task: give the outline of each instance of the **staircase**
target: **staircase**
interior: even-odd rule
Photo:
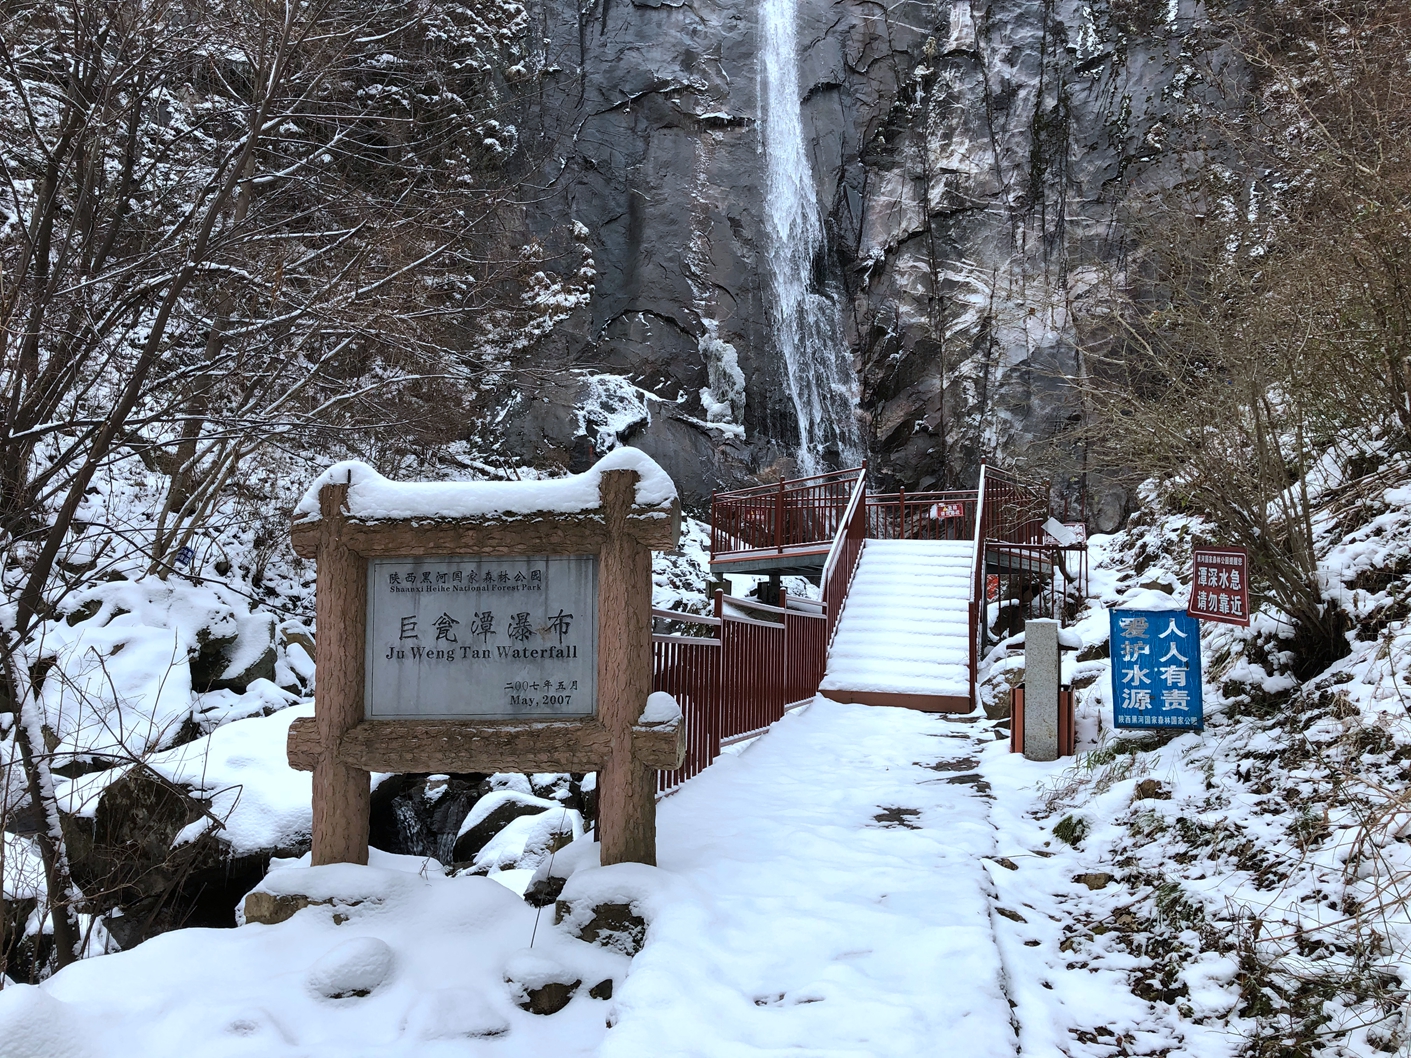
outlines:
[[[873,539],[865,543],[838,622],[819,692],[835,701],[874,705],[902,706],[929,711],[964,713],[970,711],[970,656],[968,611],[972,590],[974,541]]]

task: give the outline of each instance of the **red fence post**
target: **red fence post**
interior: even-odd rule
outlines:
[[[785,480],[781,477],[779,482],[776,505],[776,541],[777,551],[782,554],[784,543],[785,484]]]
[[[712,558],[722,549],[719,545],[721,528],[719,516],[717,512],[716,491],[713,489],[711,497],[711,554]]]
[[[789,696],[791,681],[791,650],[790,623],[787,608],[787,591],[781,586],[777,602],[778,606],[785,611],[781,616],[782,623],[781,640],[781,649],[783,672],[784,693],[783,697],[786,703],[791,700]]]

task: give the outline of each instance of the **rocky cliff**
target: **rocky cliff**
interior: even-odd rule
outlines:
[[[844,353],[855,372],[859,434],[878,474],[916,489],[967,485],[983,459],[1005,461],[1048,443],[1079,410],[1063,379],[1083,370],[1074,337],[1074,308],[1100,271],[1117,261],[1124,244],[1119,219],[1131,190],[1175,179],[1162,137],[1199,105],[1219,53],[1191,0],[1156,4],[1134,0],[796,0],[797,82],[804,144],[826,236],[811,262],[810,293],[837,305]],[[545,361],[585,370],[580,378],[554,377],[509,441],[520,456],[581,462],[597,447],[629,439],[662,460],[697,498],[719,485],[796,468],[801,429],[771,305],[780,248],[771,245],[767,102],[761,56],[761,4],[725,0],[538,0],[532,9],[543,36],[538,75],[523,92],[522,142],[537,166],[531,220],[548,235],[575,222],[585,226],[597,273],[592,301],[559,334]],[[1117,493],[1090,498],[1098,528],[1115,525],[1125,500]],[[586,379],[597,372],[618,376],[606,410]],[[837,441],[813,439],[815,466],[846,458]]]

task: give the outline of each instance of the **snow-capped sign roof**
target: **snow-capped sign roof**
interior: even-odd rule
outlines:
[[[319,492],[323,485],[349,483],[347,505],[349,518],[363,521],[488,518],[546,513],[573,514],[597,509],[600,505],[599,485],[604,472],[615,470],[636,470],[639,476],[633,504],[638,508],[662,508],[663,517],[677,498],[675,483],[661,467],[642,451],[625,446],[607,454],[587,472],[556,479],[525,481],[430,482],[393,482],[361,461],[341,461],[328,468],[314,481],[294,509],[294,522],[308,522],[320,519]]]
[[[1165,592],[1149,588],[1136,588],[1126,594],[1112,609],[1162,611],[1186,611],[1185,601]]]

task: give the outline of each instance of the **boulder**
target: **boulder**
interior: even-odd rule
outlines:
[[[525,1000],[520,1004],[523,1009],[538,1015],[550,1015],[557,1012],[567,1005],[581,984],[581,979],[576,979],[571,982],[550,982],[535,988],[525,990]]]
[[[592,998],[606,1000],[612,998],[614,987],[613,979],[609,978],[600,982],[589,990],[589,994]]]
[[[196,634],[197,646],[195,652],[188,657],[193,689],[201,692],[213,689],[213,684],[230,665],[229,652],[238,640],[238,633],[221,629],[216,631],[209,627],[201,627]]]
[[[1164,786],[1159,780],[1152,778],[1147,778],[1136,783],[1134,790],[1133,800],[1170,800],[1172,795],[1170,789]]]
[[[407,774],[386,777],[372,792],[369,842],[385,852],[432,857],[443,863],[451,862],[462,823],[479,799],[491,792],[488,777],[477,773],[446,775]]]
[[[542,907],[556,903],[562,893],[567,880],[579,869],[600,867],[600,847],[591,835],[584,835],[558,851],[553,857],[541,863],[524,892],[524,899],[533,906]]]
[[[551,1015],[566,1007],[582,983],[581,977],[553,960],[532,951],[526,951],[512,958],[505,969],[505,979],[517,1004],[523,1009],[538,1015]]]
[[[238,635],[221,652],[226,663],[204,689],[210,690],[229,689],[243,695],[250,683],[258,679],[275,680],[277,654],[275,642],[276,621],[273,615],[263,610],[237,617]]]
[[[306,894],[276,894],[254,889],[246,895],[242,903],[239,914],[243,924],[255,923],[269,925],[274,925],[286,921],[312,903]]]
[[[583,832],[581,815],[572,809],[556,807],[530,815],[521,815],[513,819],[487,842],[475,855],[474,866],[477,871],[535,868],[553,859],[558,850],[568,845]]]
[[[579,939],[615,950],[630,957],[640,951],[644,943],[647,923],[634,904],[607,902],[596,904],[585,912],[562,900],[556,903],[556,924],[562,924],[567,920],[581,922],[570,932]]]
[[[316,995],[329,999],[359,998],[369,995],[385,982],[391,974],[395,960],[393,951],[386,942],[374,937],[363,936],[352,938],[340,944],[319,958],[310,968],[306,976],[307,987]]]
[[[218,824],[198,825],[211,818],[209,802],[195,796],[190,787],[173,782],[146,766],[137,765],[104,787],[92,815],[61,815],[74,881],[87,896],[84,912],[104,915],[108,931],[122,948],[129,948],[155,934],[180,926],[233,927],[240,898],[263,878],[274,855],[302,855],[308,845],[237,852],[222,838]]]
[[[502,830],[520,816],[542,813],[549,809],[563,808],[559,803],[514,790],[497,790],[480,798],[462,822],[456,836],[450,863],[469,863]]]

